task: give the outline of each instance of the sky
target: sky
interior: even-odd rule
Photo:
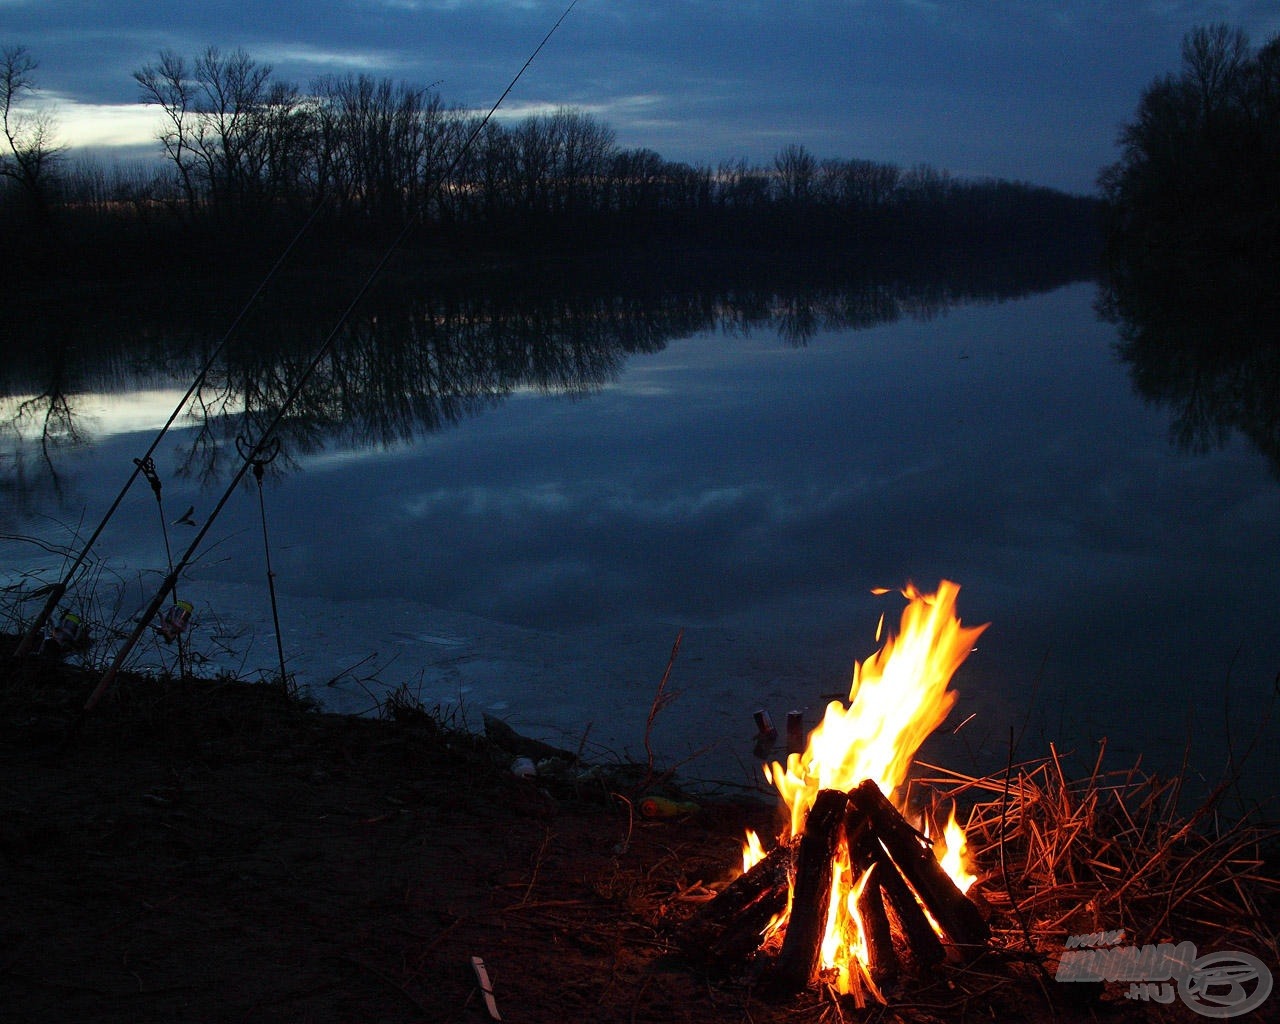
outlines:
[[[1280,30],[1280,6],[1272,0],[619,0],[580,0],[504,102],[502,116],[521,117],[569,105],[613,128],[619,147],[653,149],[666,159],[708,166],[739,159],[766,167],[783,147],[798,143],[819,157],[872,159],[907,167],[924,163],[963,177],[1012,179],[1084,193],[1094,191],[1098,170],[1117,159],[1116,131],[1133,113],[1144,85],[1178,65],[1181,38],[1196,26],[1222,21],[1243,28],[1257,46]],[[168,49],[191,58],[210,46],[244,50],[280,79],[304,87],[318,75],[354,72],[435,88],[447,105],[487,111],[566,8],[567,0],[290,0],[263,3],[175,0],[0,0],[0,46],[23,45],[37,61],[38,100],[55,108],[62,142],[75,153],[133,156],[156,153],[157,111],[141,106],[132,73]]]

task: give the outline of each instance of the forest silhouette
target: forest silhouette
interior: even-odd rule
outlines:
[[[278,252],[314,213],[313,231],[331,252],[379,248],[412,223],[409,249],[457,255],[470,262],[532,252],[570,255],[623,250],[657,254],[674,248],[706,252],[773,253],[800,250],[866,256],[945,251],[1045,254],[1097,248],[1097,199],[1020,182],[960,179],[925,164],[906,168],[865,159],[819,158],[800,145],[783,146],[767,167],[736,159],[714,167],[667,160],[651,149],[618,147],[612,128],[588,114],[568,107],[506,125],[449,105],[433,89],[357,74],[317,78],[305,88],[282,80],[243,50],[207,49],[191,58],[167,51],[134,72],[140,100],[157,111],[157,159],[110,165],[59,150],[55,120],[22,113],[22,101],[37,85],[37,61],[23,46],[0,50],[9,151],[0,160],[0,212],[4,242],[36,276],[82,270],[108,276],[162,267],[203,266],[254,249]]]
[[[1152,81],[1142,96],[1133,119],[1122,131],[1123,158],[1101,174],[1107,225],[1099,311],[1119,326],[1118,356],[1128,365],[1137,393],[1171,413],[1170,439],[1188,450],[1205,451],[1225,444],[1236,431],[1250,441],[1280,476],[1280,35],[1255,51],[1242,31],[1220,24],[1194,30],[1183,40],[1181,69]]]

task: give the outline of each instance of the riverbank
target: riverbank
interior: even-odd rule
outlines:
[[[512,774],[512,751],[487,737],[458,729],[406,701],[378,719],[321,714],[271,686],[224,682],[175,683],[130,676],[67,738],[94,676],[53,662],[0,663],[0,950],[0,1003],[16,1021],[174,1021],[335,1022],[488,1020],[470,957],[484,959],[503,1020],[536,1022],[592,1021],[789,1022],[847,1019],[825,991],[768,1003],[749,984],[712,980],[672,940],[672,930],[733,874],[744,826],[774,831],[774,807],[704,796],[696,814],[648,821],[633,813],[648,768],[623,765],[529,779]],[[978,1006],[1004,1006],[1002,1020],[1096,1020],[1108,1005],[1130,1012],[1138,1003],[1095,1003],[1096,990],[1045,982],[1011,948],[990,955],[978,971],[946,966],[875,1020],[956,1021]]]

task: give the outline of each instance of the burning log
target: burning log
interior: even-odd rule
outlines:
[[[819,793],[809,814],[796,852],[794,890],[790,916],[776,969],[777,979],[782,985],[796,989],[804,988],[815,979],[830,904],[833,878],[833,861],[837,846],[842,837],[849,803],[849,794],[836,790],[825,790]]]
[[[741,875],[720,892],[713,901],[707,904],[697,920],[700,927],[713,929],[723,928],[736,916],[780,888],[785,892],[788,884],[793,852],[789,846],[781,845],[774,849],[748,871]]]
[[[891,926],[886,912],[882,890],[876,877],[878,869],[877,865],[869,865],[872,872],[857,899],[857,909],[866,943],[868,970],[874,983],[882,987],[897,978],[899,971],[899,963],[893,946]],[[855,859],[855,870],[858,863]]]
[[[881,881],[887,874],[878,857],[884,853],[870,830],[868,819],[856,812],[850,804],[850,813],[846,819],[846,836],[849,847],[852,870],[856,877],[867,876],[857,900],[857,909],[865,940],[868,970],[875,984],[882,986],[898,976],[899,962],[893,945],[893,931],[886,911],[885,894]],[[899,933],[905,934],[900,924]]]
[[[920,903],[875,835],[868,831],[867,856],[875,866],[873,878],[882,893],[883,901],[891,911],[908,948],[921,966],[928,967],[944,961],[946,954],[941,942],[930,924]],[[876,969],[885,970],[881,964],[875,964]]]
[[[851,797],[852,805],[870,821],[873,833],[892,859],[893,864],[908,882],[948,938],[957,945],[979,947],[985,945],[990,935],[988,926],[977,906],[964,896],[938,862],[927,840],[903,818],[871,780],[857,786]]]
[[[685,926],[681,939],[685,947],[701,950],[713,963],[740,963],[759,947],[762,933],[774,919],[786,910],[793,850],[788,846],[780,845],[719,893],[715,899],[705,905],[700,913]]]
[[[990,934],[978,908],[956,887],[934,856],[930,844],[881,793],[875,782],[868,780],[849,793],[828,789],[818,793],[798,840],[778,846],[702,908],[683,929],[682,943],[722,967],[741,966],[762,951],[762,932],[787,908],[788,892],[792,895],[779,954],[766,966],[770,987],[777,991],[796,991],[813,983],[819,975],[823,939],[831,912],[840,846],[846,846],[853,880],[867,876],[856,903],[867,972],[878,987],[898,977],[902,967],[901,954],[909,954],[918,968],[926,969],[943,961],[948,953],[938,930],[954,946],[981,947]]]

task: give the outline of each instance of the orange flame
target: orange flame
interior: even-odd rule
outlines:
[[[847,703],[831,701],[820,724],[810,733],[804,752],[789,754],[785,767],[776,761],[764,769],[766,778],[773,783],[789,811],[789,836],[798,836],[818,793],[826,788],[849,791],[869,778],[893,801],[921,744],[943,722],[957,698],[948,683],[986,626],[964,627],[954,613],[959,585],[943,580],[935,594],[923,594],[909,582],[901,592],[909,600],[901,615],[899,632],[866,661],[856,665]],[[836,881],[823,944],[822,967],[836,970],[836,988],[845,993],[853,982],[851,964],[866,964],[865,949],[857,918],[855,889],[866,881],[853,879],[846,849],[833,864]],[[952,813],[938,857],[963,892],[974,880],[964,862],[964,835]],[[753,854],[744,851],[745,868],[763,855],[757,837]],[[879,640],[883,624],[883,615],[875,636]]]
[[[902,612],[898,637],[888,637],[879,651],[856,666],[847,704],[832,700],[821,722],[810,734],[805,752],[788,756],[785,768],[776,761],[764,771],[790,810],[792,836],[798,834],[817,794],[824,789],[850,790],[866,779],[874,779],[883,793],[892,800],[922,742],[944,721],[955,700],[955,692],[947,689],[951,678],[986,626],[964,628],[953,612],[959,585],[943,580],[935,595],[922,594],[909,582],[902,592],[909,602]]]
[[[944,829],[940,842],[935,843],[935,854],[941,865],[962,893],[966,893],[978,877],[970,871],[971,863],[968,853],[965,831],[956,820],[954,807],[952,807],[947,824]]]

